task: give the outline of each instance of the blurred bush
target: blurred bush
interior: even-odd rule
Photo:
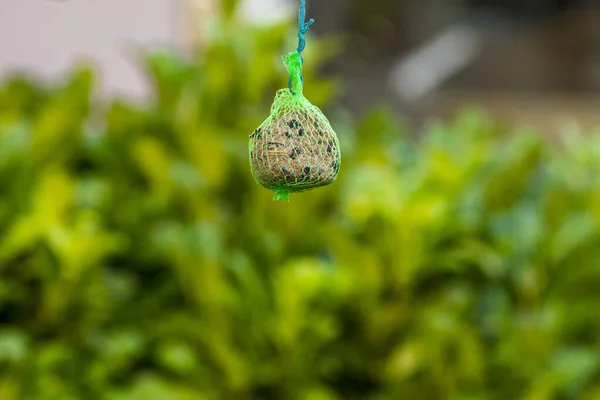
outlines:
[[[466,112],[445,124],[433,123],[417,142],[409,137],[401,122],[382,106],[353,122],[341,112],[333,119],[343,146],[344,158],[340,178],[334,185],[292,197],[292,204],[273,204],[271,194],[252,183],[247,157],[247,137],[266,116],[275,90],[287,81],[278,56],[286,50],[291,27],[248,28],[230,16],[215,31],[210,46],[191,62],[164,52],[152,52],[142,61],[155,88],[153,100],[138,106],[119,101],[106,105],[93,100],[94,75],[83,68],[59,85],[48,87],[17,76],[3,84],[0,95],[0,399],[310,399],[600,399],[600,140],[596,137],[570,138],[557,150],[530,133],[499,127],[476,112]],[[332,43],[312,41],[307,53],[307,97],[324,107],[337,89],[336,83],[318,78],[314,69],[332,50]]]

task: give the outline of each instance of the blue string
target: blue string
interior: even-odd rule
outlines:
[[[305,34],[309,29],[311,25],[315,22],[314,19],[311,19],[307,22],[305,21],[306,17],[306,11],[305,0],[301,0],[299,12],[299,19],[298,17],[299,29],[298,35],[299,41],[297,51],[300,54],[302,62],[303,61],[301,53],[304,51],[306,44]]]
[[[299,25],[298,38],[299,39],[298,44],[297,51],[300,56],[300,59],[303,65],[304,61],[302,54],[306,46],[306,40],[305,35],[308,31],[311,25],[315,22],[314,19],[310,19],[307,23],[306,18],[306,0],[301,0],[299,9],[298,24]],[[288,85],[290,90],[292,94],[295,94],[292,88],[292,78],[290,78]],[[303,79],[302,72],[300,77],[302,82],[304,82]]]

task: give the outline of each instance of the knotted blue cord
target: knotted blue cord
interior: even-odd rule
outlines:
[[[310,19],[307,23],[306,18],[306,9],[305,0],[301,0],[299,11],[298,22],[299,26],[298,37],[298,44],[297,51],[300,56],[300,59],[303,65],[304,60],[302,54],[306,46],[306,40],[305,35],[308,31],[311,25],[315,22],[314,19]],[[290,77],[288,84],[290,92],[293,94],[295,94],[292,88],[292,77]],[[302,72],[300,72],[300,78],[303,83],[303,79]]]

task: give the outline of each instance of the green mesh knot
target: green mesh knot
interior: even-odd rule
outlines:
[[[289,202],[290,200],[290,191],[284,190],[286,191],[276,191],[273,200],[276,201],[285,201]]]
[[[293,52],[282,58],[290,77],[290,89],[292,90],[294,95],[301,95],[303,90],[302,73],[302,62],[301,55],[297,52]]]
[[[267,189],[275,192],[274,201],[289,201],[290,193],[302,192],[330,184],[336,180],[341,166],[341,153],[338,139],[328,120],[318,107],[311,104],[302,93],[303,86],[301,77],[302,63],[299,53],[290,53],[283,59],[291,78],[293,93],[288,89],[278,90],[272,107],[270,115],[249,138],[250,163],[252,174],[257,183]]]

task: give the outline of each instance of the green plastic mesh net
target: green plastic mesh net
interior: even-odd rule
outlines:
[[[267,189],[275,192],[274,201],[290,201],[290,193],[301,192],[330,184],[336,180],[341,166],[341,155],[339,141],[328,120],[318,107],[314,106],[303,96],[302,59],[300,52],[295,52],[287,55],[283,60],[290,75],[290,88],[277,91],[270,115],[250,136],[249,143],[251,172],[257,183]]]

